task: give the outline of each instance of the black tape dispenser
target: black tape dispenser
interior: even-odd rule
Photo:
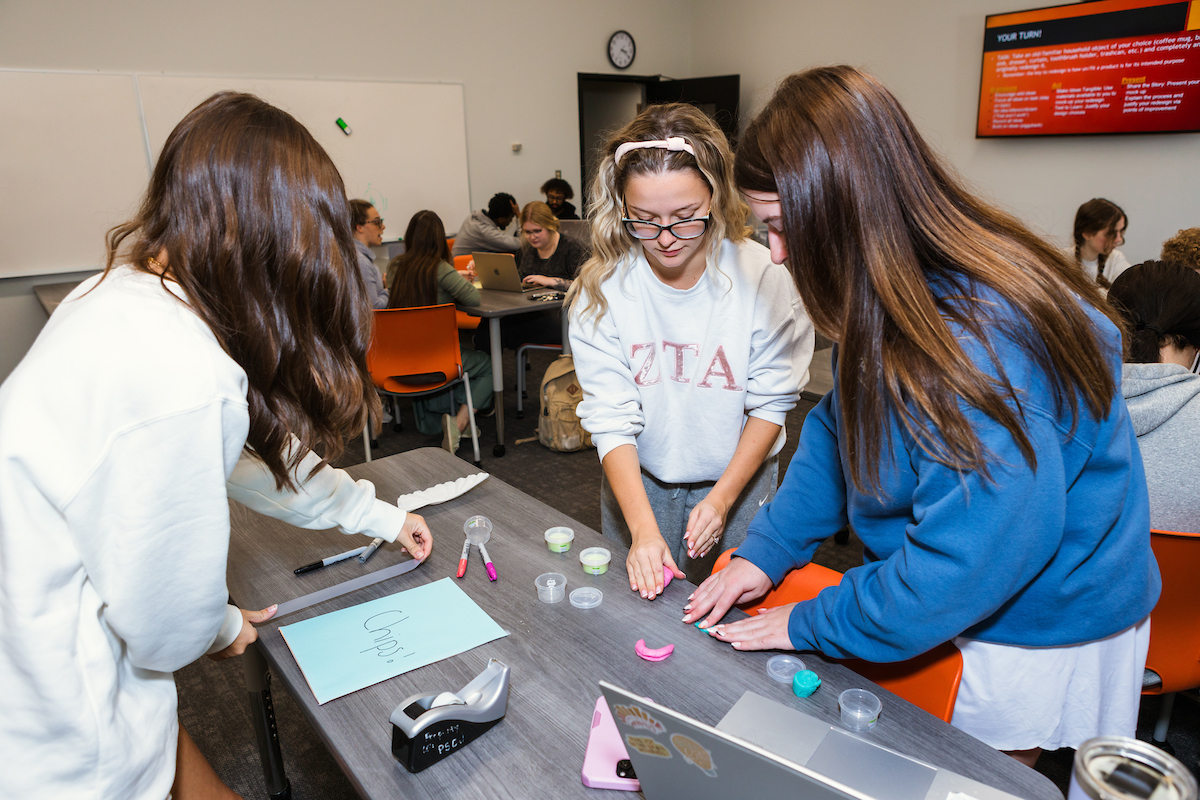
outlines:
[[[420,772],[473,741],[501,720],[505,716],[510,683],[510,667],[492,658],[485,669],[457,693],[445,692],[434,695],[414,695],[402,701],[389,718],[393,726],[392,752],[395,758],[412,773]]]

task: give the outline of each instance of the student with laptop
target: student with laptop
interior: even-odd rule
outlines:
[[[589,249],[584,243],[560,233],[560,224],[548,205],[536,200],[523,207],[520,216],[520,230],[525,243],[518,255],[518,265],[524,282],[565,292],[569,289],[580,268],[589,256]]]
[[[520,210],[514,197],[506,193],[498,193],[490,199],[487,210],[473,211],[462,223],[455,237],[455,242],[452,252],[453,256],[467,255],[476,252],[498,252],[516,253],[522,248],[518,230],[510,234],[506,230]]]
[[[1133,426],[1121,395],[1121,330],[1096,286],[1069,258],[1009,216],[968,193],[928,148],[895,98],[874,78],[845,65],[812,70],[788,77],[740,141],[736,177],[754,212],[767,224],[773,259],[788,266],[818,330],[838,343],[835,387],[806,418],[796,454],[775,500],[759,514],[729,567],[704,582],[685,608],[684,621],[712,626],[736,603],[760,597],[791,570],[808,562],[818,544],[848,523],[865,544],[865,562],[815,599],[716,627],[714,635],[740,649],[788,648],[880,662],[904,660],[953,638],[965,661],[952,724],[1030,763],[1042,748],[1075,747],[1092,736],[1134,734],[1149,636],[1148,616],[1161,590],[1158,569],[1150,549],[1147,489]]]
[[[664,590],[664,568],[697,582],[710,573],[718,541],[737,546],[757,508],[774,494],[785,416],[796,404],[813,352],[814,334],[788,272],[772,264],[767,249],[747,237],[748,210],[732,180],[733,157],[723,131],[703,112],[688,104],[652,105],[607,141],[592,194],[593,258],[584,265],[569,294],[571,347],[584,397],[577,410],[603,461],[602,533],[630,546],[627,564],[631,588],[651,600]]]

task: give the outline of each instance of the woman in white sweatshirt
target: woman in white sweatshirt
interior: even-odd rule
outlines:
[[[428,556],[432,542],[423,520],[376,499],[373,487],[325,464],[340,454],[345,437],[379,415],[379,403],[365,367],[372,312],[357,263],[344,187],[329,157],[294,118],[252,96],[224,93],[206,100],[180,122],[163,147],[137,216],[109,232],[107,268],[66,298],[0,391],[0,675],[5,697],[0,714],[0,796],[156,800],[200,790],[232,797],[178,725],[173,672],[206,653],[220,656],[238,654],[256,637],[251,623],[268,619],[274,608],[249,613],[227,606],[228,498],[303,527],[340,529],[401,542],[418,560]]]
[[[806,380],[815,336],[787,270],[772,264],[766,248],[748,239],[748,209],[732,181],[733,158],[723,132],[705,114],[687,104],[653,105],[608,140],[591,194],[593,256],[582,268],[569,297],[571,346],[584,398],[577,411],[597,447],[603,467],[602,526],[604,534],[630,546],[627,566],[631,588],[651,600],[664,589],[664,567],[697,583],[707,576],[719,550],[738,545],[758,508],[773,496],[777,480],[777,456],[784,443],[784,422]]]

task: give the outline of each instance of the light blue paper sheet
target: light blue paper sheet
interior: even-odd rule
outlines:
[[[317,700],[321,704],[412,670],[461,653],[507,635],[494,621],[449,578],[279,628]]]

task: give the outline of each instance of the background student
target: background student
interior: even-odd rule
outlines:
[[[535,200],[524,207],[520,215],[520,229],[525,244],[518,255],[518,265],[523,281],[566,292],[582,265],[589,256],[588,246],[571,237],[560,234],[559,218],[555,217],[548,205]]]
[[[711,571],[718,541],[737,546],[757,508],[774,495],[785,417],[796,403],[812,356],[814,334],[787,272],[772,265],[767,250],[747,237],[747,209],[732,180],[733,157],[723,132],[702,112],[687,104],[652,105],[607,141],[591,196],[593,258],[585,264],[569,295],[571,347],[584,397],[577,411],[597,448],[602,464],[602,533],[631,546],[627,562],[631,587],[650,600],[662,592],[665,566],[677,576],[699,581]]]
[[[1127,221],[1125,214],[1119,206],[1104,198],[1095,198],[1080,206],[1075,217],[1073,231],[1075,261],[1089,277],[1105,289],[1124,271],[1130,267],[1129,262],[1122,252],[1116,248],[1123,244]]]
[[[389,272],[394,273],[388,304],[389,309],[452,303],[477,307],[481,301],[479,291],[456,271],[449,262],[450,256],[443,223],[434,211],[424,210],[415,214],[408,224],[405,235],[406,250],[389,265]],[[413,407],[418,431],[427,435],[443,434],[443,447],[452,453],[457,450],[462,433],[467,430],[470,420],[464,387],[457,385],[435,395],[413,399]],[[491,408],[493,401],[491,360],[487,353],[474,350],[461,350],[463,366],[469,377],[473,403],[477,412]]]
[[[1200,474],[1200,373],[1200,274],[1186,265],[1149,261],[1125,271],[1114,283],[1107,298],[1122,315],[1128,328],[1122,389],[1136,433],[1145,468],[1150,500],[1150,522],[1154,529],[1200,533],[1200,497],[1195,488],[1196,476]]]
[[[1200,228],[1181,229],[1175,236],[1163,243],[1160,257],[1162,261],[1181,264],[1200,271]]]
[[[776,499],[759,514],[736,558],[694,592],[683,621],[717,623],[733,603],[759,598],[791,570],[808,562],[819,543],[849,523],[864,544],[864,562],[814,599],[716,627],[716,636],[740,649],[798,649],[883,662],[907,659],[953,638],[964,663],[952,724],[1028,763],[1044,748],[1073,747],[1096,735],[1134,735],[1149,634],[1148,617],[1162,585],[1150,547],[1147,489],[1134,431],[1120,393],[1120,337],[1096,285],[1058,251],[1015,220],[968,193],[928,147],[898,102],[877,80],[851,67],[812,69],[786,79],[740,140],[736,176],[755,213],[767,224],[773,260],[788,266],[818,330],[838,343],[834,388],[806,418],[798,447]]]
[[[178,724],[173,672],[204,654],[239,654],[256,636],[253,626],[275,611],[243,612],[225,605],[230,498],[304,528],[332,528],[399,541],[421,560],[433,544],[423,519],[375,498],[374,486],[331,468],[312,449],[333,460],[380,407],[365,366],[372,314],[356,258],[344,185],[328,156],[296,119],[250,95],[221,93],[191,111],[167,138],[136,217],[110,232],[106,271],[82,284],[61,305],[0,391],[0,633],[0,681],[7,695],[0,721],[0,797],[184,798],[194,791],[231,796]],[[88,403],[76,403],[80,385],[88,387]]]
[[[384,221],[373,206],[367,201],[359,199],[349,201],[354,239],[357,253],[358,265],[367,288],[368,297],[373,308],[386,308],[388,294],[379,270],[374,261],[374,254],[370,247],[382,245],[382,234],[385,229]]]
[[[548,180],[541,186],[540,191],[546,198],[546,203],[556,218],[562,220],[579,220],[575,205],[569,202],[574,196],[573,189],[566,180],[559,178],[553,178]]]
[[[487,209],[473,212],[463,221],[456,235],[452,255],[456,257],[478,252],[516,253],[522,248],[518,230],[510,234],[506,230],[520,211],[513,195],[505,193],[498,193],[490,199]]]

